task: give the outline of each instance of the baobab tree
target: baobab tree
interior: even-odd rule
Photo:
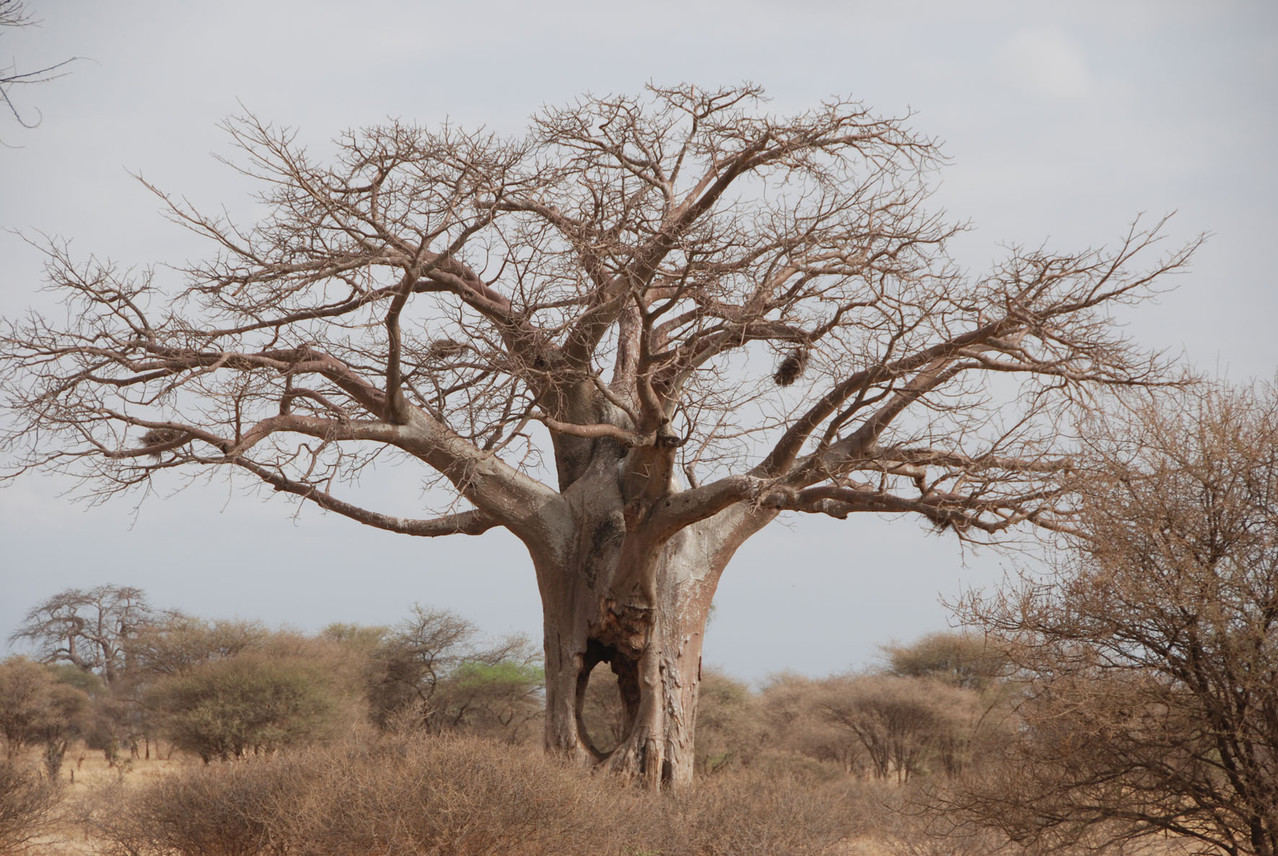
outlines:
[[[73,588],[57,593],[29,610],[23,623],[10,637],[10,641],[25,641],[33,644],[41,660],[48,663],[63,662],[97,675],[110,687],[128,670],[132,653],[131,648],[138,636],[156,624],[159,616],[150,606],[143,591],[132,586],[100,585],[87,590]]]
[[[544,607],[548,748],[659,784],[689,781],[703,632],[717,582],[738,547],[785,511],[845,518],[854,512],[913,513],[962,538],[995,538],[1022,524],[1060,527],[1069,412],[1089,408],[1095,390],[1155,383],[1162,367],[1115,334],[1109,308],[1138,299],[1188,258],[1192,246],[1150,259],[1160,229],[1135,226],[1111,248],[1066,255],[1017,250],[986,277],[969,278],[945,254],[956,228],[925,206],[941,156],[933,141],[850,100],[782,119],[763,112],[759,89],[676,86],[633,97],[588,98],[538,115],[522,139],[393,123],[341,136],[329,163],[315,161],[290,133],[250,116],[227,124],[242,154],[237,169],[261,182],[262,221],[245,228],[160,193],[175,221],[212,241],[217,253],[187,267],[181,287],[49,247],[48,276],[72,306],[70,328],[40,318],[7,328],[2,384],[17,422],[8,439],[22,470],[49,469],[75,474],[102,496],[145,486],[161,472],[222,467],[331,512],[393,532],[430,537],[508,529],[528,548]],[[413,517],[369,506],[351,486],[365,466],[392,457],[428,473],[437,505]],[[592,669],[609,664],[626,710],[626,738],[605,757],[582,726],[581,711]]]

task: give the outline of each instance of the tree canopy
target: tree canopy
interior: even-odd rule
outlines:
[[[222,468],[364,524],[422,537],[508,529],[530,550],[546,618],[548,745],[584,760],[602,755],[581,736],[581,709],[593,667],[609,663],[626,708],[626,738],[610,757],[614,768],[679,782],[690,776],[701,639],[714,587],[737,548],[780,514],[912,513],[963,538],[993,538],[1021,524],[1063,528],[1073,508],[1064,491],[1074,418],[1094,406],[1097,392],[1162,383],[1164,364],[1122,339],[1111,320],[1114,307],[1144,298],[1188,259],[1194,244],[1157,255],[1161,223],[1134,226],[1111,247],[1068,254],[1016,247],[988,275],[972,276],[949,258],[946,242],[960,229],[926,206],[942,156],[933,140],[852,100],[835,99],[798,116],[769,115],[755,86],[709,90],[682,84],[635,96],[591,97],[537,115],[523,138],[393,122],[340,136],[331,157],[316,157],[291,132],[250,116],[227,123],[241,154],[234,167],[259,182],[261,221],[246,227],[159,192],[175,222],[209,239],[214,254],[185,268],[185,280],[73,257],[64,243],[49,245],[48,278],[67,300],[69,324],[36,317],[0,331],[0,388],[15,420],[5,438],[20,471],[49,469],[77,476],[98,499],[149,485],[161,474]],[[417,464],[427,487],[427,513],[381,509],[351,485],[375,461]]]
[[[1157,240],[1157,230],[1135,230],[1110,250],[1061,255],[1021,248],[987,277],[966,277],[943,253],[956,229],[924,206],[941,155],[932,141],[847,100],[787,119],[758,113],[755,88],[708,91],[686,86],[652,90],[647,98],[588,99],[539,115],[525,139],[393,123],[343,135],[331,166],[318,162],[285,130],[246,116],[226,126],[245,156],[235,166],[262,182],[263,222],[245,228],[165,196],[175,221],[209,238],[217,254],[188,268],[185,288],[95,259],[76,264],[60,244],[49,248],[49,277],[67,298],[78,326],[63,331],[43,321],[11,325],[5,338],[8,404],[24,420],[9,439],[34,464],[69,470],[107,491],[141,484],[159,470],[188,465],[226,465],[361,522],[418,535],[476,532],[499,523],[521,532],[551,495],[535,478],[549,457],[532,425],[548,427],[561,491],[576,481],[589,459],[573,451],[605,439],[624,449],[675,447],[693,490],[670,510],[674,527],[748,498],[784,508],[840,515],[859,510],[919,511],[944,524],[993,529],[1051,512],[1040,476],[1054,465],[1048,420],[1079,381],[1126,384],[1152,379],[1153,363],[1115,338],[1107,316],[1110,306],[1145,296],[1158,276],[1185,263],[1190,247],[1138,269],[1134,261]],[[408,519],[358,507],[338,497],[336,488],[389,448],[422,461],[475,508],[432,519]],[[990,387],[1007,373],[1025,385],[1013,413]]]

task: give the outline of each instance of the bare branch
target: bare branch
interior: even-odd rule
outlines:
[[[340,500],[310,484],[291,480],[259,464],[242,458],[236,460],[236,465],[250,472],[277,491],[289,493],[360,523],[395,533],[424,537],[435,537],[454,534],[479,535],[498,525],[499,521],[478,510],[471,510],[431,519],[409,519],[377,513]]]
[[[66,299],[65,322],[36,316],[0,327],[0,382],[12,476],[41,468],[74,475],[96,499],[218,466],[367,525],[425,537],[506,527],[528,547],[546,605],[548,740],[567,756],[599,758],[579,731],[584,682],[595,663],[608,661],[621,686],[629,732],[607,763],[655,784],[690,769],[672,748],[690,746],[701,635],[720,573],[743,542],[781,514],[906,513],[960,538],[1004,542],[1023,530],[1073,531],[1079,492],[1072,461],[1087,433],[1076,427],[1110,400],[1180,383],[1164,361],[1119,336],[1112,309],[1147,297],[1187,263],[1197,241],[1156,257],[1166,222],[1135,224],[1113,247],[1069,253],[1016,247],[988,276],[972,278],[948,257],[947,243],[961,228],[928,208],[941,153],[902,118],[878,118],[859,103],[838,98],[799,116],[768,115],[755,86],[708,90],[684,84],[630,96],[590,97],[538,116],[527,139],[393,122],[340,136],[328,161],[317,162],[293,131],[247,116],[226,126],[241,154],[229,164],[258,183],[261,220],[245,227],[158,191],[173,221],[210,242],[212,255],[167,281],[168,274],[71,259],[65,245],[47,241],[49,284]],[[381,459],[422,470],[432,502],[471,510],[426,519],[359,508],[338,495]]]

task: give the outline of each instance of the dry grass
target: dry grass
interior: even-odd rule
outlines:
[[[105,794],[121,795],[199,766],[198,760],[176,754],[169,758],[162,758],[155,752],[150,759],[141,758],[125,760],[122,766],[112,766],[100,751],[86,749],[82,745],[72,747],[67,754],[56,785],[61,789],[59,802],[49,824],[21,853],[29,853],[33,856],[101,856],[102,844],[92,825],[92,808],[102,803]],[[30,767],[35,764],[35,755],[24,760]]]
[[[686,793],[649,794],[543,757],[541,753],[470,737],[404,737],[364,739],[288,755],[206,767],[189,761],[138,761],[122,776],[99,759],[87,758],[66,790],[64,821],[57,835],[45,837],[35,854],[91,856],[346,856],[350,854],[502,854],[506,856],[782,856],[824,856],[849,833],[854,823],[851,796],[844,790],[783,777],[746,773],[715,777]]]
[[[328,747],[208,767],[179,755],[170,760],[136,759],[122,771],[107,764],[100,753],[71,753],[63,773],[62,807],[57,828],[41,835],[27,852],[34,856],[404,856],[491,854],[515,856],[968,856],[1024,853],[986,835],[957,837],[926,818],[899,811],[899,789],[770,769],[744,770],[708,777],[686,792],[650,794],[545,758],[540,752],[470,737],[363,736]],[[1149,856],[1175,851],[1154,847]]]

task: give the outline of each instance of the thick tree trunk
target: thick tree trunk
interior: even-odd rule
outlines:
[[[690,783],[694,768],[694,733],[705,626],[721,572],[739,545],[772,517],[768,513],[737,506],[679,532],[663,544],[646,544],[629,530],[617,497],[595,490],[578,505],[577,530],[569,556],[536,557],[544,609],[547,706],[545,740],[549,751],[601,765],[653,787]],[[583,723],[583,706],[592,672],[595,680],[616,679],[625,714],[625,737],[607,753],[594,744]]]

